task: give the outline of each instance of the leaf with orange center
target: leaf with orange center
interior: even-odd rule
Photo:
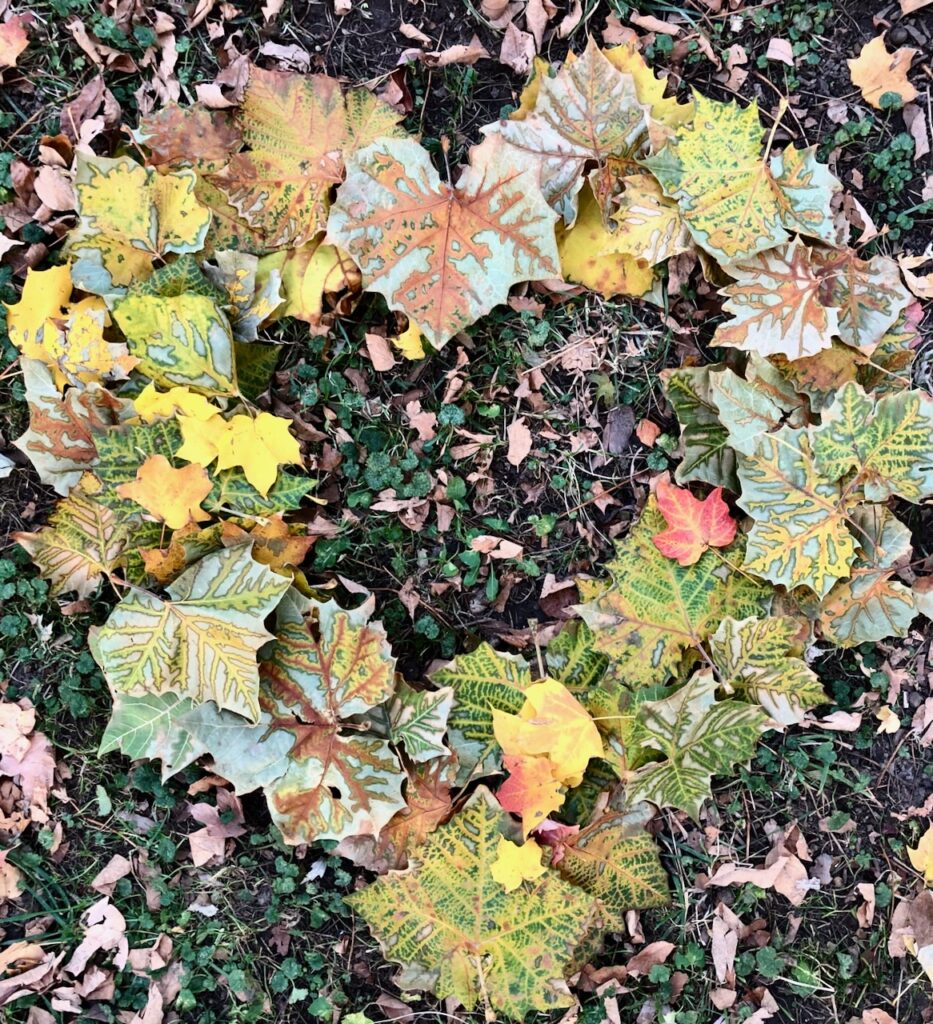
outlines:
[[[864,45],[857,58],[847,60],[853,85],[859,88],[864,99],[876,109],[882,109],[881,98],[888,93],[894,93],[903,104],[913,101],[918,95],[917,90],[906,76],[913,59],[919,51],[909,47],[902,47],[892,53],[887,50],[883,33]]]
[[[552,813],[560,808],[564,801],[564,787],[556,774],[557,766],[547,757],[505,755],[503,763],[509,775],[496,794],[500,803],[505,810],[521,816],[525,837]]]
[[[508,289],[515,283],[561,276],[553,228],[555,217],[540,192],[534,173],[501,138],[495,136],[471,151],[471,160],[453,188],[441,182],[427,152],[413,140],[382,139],[354,154],[348,161],[347,177],[340,189],[328,223],[328,240],[344,249],[361,268],[364,288],[382,293],[391,309],[404,311],[436,349],[508,297]]]
[[[555,776],[567,785],[578,785],[590,759],[603,756],[603,746],[597,727],[588,713],[563,684],[552,679],[544,679],[527,687],[524,692],[525,703],[517,715],[493,709],[493,725],[495,736],[505,755],[523,757],[544,755],[553,763]]]
[[[210,492],[212,486],[209,476],[201,466],[192,464],[176,470],[163,455],[152,455],[146,459],[138,469],[135,481],[119,485],[115,490],[120,497],[134,501],[173,530],[182,528],[190,522],[200,522],[209,519],[210,515],[201,508],[201,503]]]
[[[288,567],[298,567],[302,562],[316,538],[292,532],[281,516],[274,516],[264,522],[260,522],[248,534],[253,542],[253,557],[258,563],[267,565],[274,571],[288,573]]]
[[[656,494],[659,508],[667,525],[666,529],[654,535],[652,541],[662,554],[684,566],[694,565],[708,548],[729,546],[735,538],[737,527],[722,496],[722,487],[717,487],[704,499],[698,499],[686,488],[680,488],[663,479],[658,482]]]

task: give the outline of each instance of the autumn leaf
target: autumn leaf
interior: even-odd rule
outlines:
[[[656,492],[658,507],[667,525],[666,529],[656,534],[652,539],[659,551],[682,566],[694,565],[704,552],[711,548],[727,547],[735,538],[737,527],[722,496],[722,488],[717,488],[702,500],[695,498],[688,489],[676,487],[663,478],[658,481]]]
[[[658,179],[666,195],[677,200],[695,242],[725,265],[788,242],[793,231],[832,243],[835,237],[829,201],[841,185],[816,159],[814,146],[801,152],[789,145],[783,153],[765,160],[761,154],[762,133],[756,102],[743,108],[734,103],[719,103],[695,93],[696,114],[691,126],[678,128],[674,139],[659,153],[643,161]]]
[[[0,68],[16,66],[18,57],[24,52],[28,45],[28,35],[25,27],[28,23],[24,17],[19,15],[14,15],[0,25]]]
[[[703,482],[737,491],[736,462],[727,427],[723,423],[711,390],[711,373],[716,367],[703,366],[662,370],[661,378],[666,396],[673,408],[681,427],[683,457],[675,471],[675,479],[680,485],[692,481]]]
[[[131,760],[160,760],[163,781],[178,773],[207,752],[207,746],[195,739],[184,725],[184,718],[195,708],[192,699],[172,692],[135,695],[119,693],[114,694],[112,713],[97,751],[99,756],[118,750]]]
[[[519,888],[525,881],[533,881],[546,873],[548,867],[542,861],[542,848],[532,839],[527,839],[520,845],[500,835],[497,846],[496,855],[490,866],[490,874],[495,881],[502,885],[506,892],[512,892]]]
[[[646,174],[633,174],[621,178],[620,183],[625,190],[616,198],[616,208],[611,218],[615,225],[614,233],[604,251],[622,254],[651,266],[661,263],[672,257],[690,250],[690,239],[686,224],[676,203],[665,197],[656,179]]]
[[[346,180],[340,188],[328,222],[328,240],[348,252],[361,268],[364,287],[382,293],[391,309],[404,311],[436,349],[506,298],[511,284],[561,276],[553,230],[555,216],[542,197],[532,171],[515,160],[504,140],[491,138],[471,151],[471,161],[453,188],[441,182],[425,150],[412,140],[382,139],[349,157]]]
[[[273,571],[291,574],[290,569],[301,565],[314,542],[315,538],[303,535],[300,531],[304,528],[299,524],[293,531],[280,515],[275,515],[254,525],[249,533],[254,559],[261,564],[268,565]]]
[[[787,402],[782,402],[769,386],[758,377],[748,381],[740,377],[732,370],[710,368],[708,375],[709,398],[717,410],[719,422],[726,431],[726,440],[733,450],[748,455],[753,453],[759,437],[780,427],[790,411]]]
[[[399,683],[390,711],[390,725],[392,741],[397,744],[401,743],[412,762],[421,763],[443,757],[450,757],[450,752],[443,742],[455,692],[449,687],[443,687],[437,690],[416,690],[405,683]]]
[[[180,414],[203,422],[219,415],[220,410],[205,397],[186,386],[173,387],[163,393],[159,391],[151,381],[133,400],[135,411],[144,423],[150,423],[158,419],[170,419]]]
[[[359,270],[351,259],[334,246],[324,243],[322,234],[298,248],[283,250],[261,257],[258,272],[262,278],[276,270],[280,273],[285,302],[276,309],[275,317],[290,316],[314,325],[321,323],[325,312],[325,296],[359,288],[361,280]]]
[[[863,98],[876,109],[884,109],[882,99],[884,95],[890,93],[897,97],[901,104],[912,102],[918,95],[916,88],[908,81],[907,74],[913,59],[919,51],[909,47],[901,47],[892,53],[888,51],[885,41],[885,33],[881,34],[863,45],[857,58],[847,60],[853,85],[860,89]]]
[[[487,789],[480,787],[465,808],[446,825],[429,835],[420,852],[417,865],[406,872],[393,872],[349,897],[349,902],[367,923],[388,958],[409,968],[407,973],[419,988],[429,987],[440,1000],[451,996],[469,1011],[483,1000],[491,1011],[519,1020],[532,1010],[548,1011],[572,1004],[573,998],[564,979],[573,969],[578,948],[596,921],[592,899],[551,872],[508,893],[492,874],[500,837],[508,838],[508,821]]]
[[[163,455],[148,456],[138,469],[135,481],[117,486],[116,493],[122,498],[134,501],[173,530],[182,528],[190,522],[199,522],[209,519],[210,515],[201,508],[201,503],[211,490],[211,481],[202,467],[193,464],[180,469],[175,469]]]
[[[933,887],[933,824],[926,829],[915,848],[908,846],[907,851],[911,864],[923,877],[928,886]]]
[[[504,809],[521,817],[523,825],[523,835],[527,837],[531,831],[537,827],[552,813],[560,809],[564,799],[565,787],[561,780],[559,767],[547,756],[512,755],[506,754],[503,758],[503,764],[509,776],[497,791],[497,798]]]
[[[247,545],[211,553],[184,573],[168,587],[169,599],[163,600],[143,590],[133,590],[121,600],[97,634],[95,655],[113,692],[133,695],[174,693],[199,701],[212,701],[255,722],[259,714],[259,675],[255,652],[272,637],[262,624],[290,583],[253,560]]]

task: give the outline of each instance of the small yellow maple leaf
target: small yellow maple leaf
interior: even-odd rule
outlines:
[[[545,679],[531,685],[524,691],[525,702],[518,716],[493,709],[493,728],[496,739],[505,754],[518,757],[546,755],[553,764],[554,775],[564,784],[570,786],[578,785],[590,759],[602,756],[603,746],[597,727],[585,709],[561,682],[551,679]]]
[[[542,848],[534,840],[530,839],[519,845],[501,836],[498,842],[496,859],[490,865],[490,875],[509,892],[515,890],[525,881],[531,881],[543,875],[548,868],[541,861]]]
[[[178,457],[205,467],[209,466],[219,455],[221,440],[229,433],[229,424],[222,416],[215,416],[204,419],[184,414],[179,414],[177,420],[182,433],[183,443],[175,453]]]
[[[199,522],[209,519],[210,515],[200,508],[201,503],[211,490],[212,485],[204,467],[194,464],[176,470],[163,455],[151,455],[138,468],[135,481],[117,486],[116,491],[119,496],[134,501],[156,518],[164,522],[172,530],[180,529],[192,521]]]
[[[280,464],[303,464],[298,442],[289,432],[289,420],[262,411],[254,418],[247,415],[237,415],[226,421],[227,430],[218,436],[218,470],[241,466],[248,481],[264,498],[275,482]]]
[[[422,335],[415,323],[410,321],[408,327],[396,337],[391,339],[393,345],[405,358],[413,360],[421,359],[425,356],[425,352]]]
[[[881,109],[881,97],[887,93],[893,93],[900,97],[902,103],[912,102],[918,96],[917,90],[906,76],[913,59],[919,51],[909,47],[902,47],[892,53],[888,51],[883,33],[864,45],[857,58],[847,60],[853,85],[861,90],[863,98],[876,109]]]
[[[931,825],[920,839],[916,848],[907,847],[908,855],[912,865],[919,872],[923,874],[927,886],[933,886],[933,825]]]
[[[134,400],[134,406],[138,415],[144,422],[149,423],[160,418],[172,418],[179,414],[201,422],[206,421],[220,414],[220,410],[203,395],[193,392],[186,386],[175,387],[161,393],[151,381]],[[200,461],[193,459],[189,461]]]

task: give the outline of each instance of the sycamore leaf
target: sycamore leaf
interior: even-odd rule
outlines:
[[[154,455],[147,458],[139,467],[134,481],[116,487],[116,493],[122,498],[134,501],[173,530],[182,528],[190,522],[200,522],[210,518],[209,514],[203,511],[200,504],[211,490],[211,482],[203,467],[192,465],[179,469],[174,468],[164,456]]]
[[[142,118],[138,128],[133,134],[135,141],[149,149],[148,163],[157,167],[173,166],[193,160],[220,161],[239,149],[241,144],[240,133],[227,111],[211,110],[198,104],[184,107],[172,102]]]
[[[542,849],[534,839],[527,839],[520,845],[500,835],[497,846],[496,855],[490,866],[490,873],[494,880],[503,886],[506,892],[512,892],[520,887],[525,881],[533,881],[547,872],[547,865],[541,861]]]
[[[49,321],[62,316],[64,308],[68,305],[72,291],[71,265],[66,264],[41,271],[28,268],[19,301],[12,305],[4,303],[7,313],[7,329],[10,340],[28,358],[40,358],[34,351],[41,348],[46,329],[54,330],[54,323],[50,328]]]
[[[272,637],[262,624],[290,583],[254,561],[247,545],[211,553],[187,571],[168,587],[169,600],[163,600],[143,590],[133,590],[121,600],[97,635],[97,654],[106,679],[114,693],[145,694],[172,692],[200,701],[210,700],[255,722],[259,713],[259,675],[255,652]]]
[[[361,282],[360,273],[353,261],[333,245],[325,244],[323,234],[296,249],[283,250],[261,257],[259,271],[261,278],[276,271],[281,274],[281,284],[286,300],[276,311],[276,317],[291,316],[314,325],[321,323],[324,312],[324,296],[358,289]]]
[[[910,532],[886,507],[869,505],[856,509],[852,514],[852,528],[860,548],[849,579],[838,582],[820,603],[819,622],[824,638],[838,647],[848,648],[863,643],[876,642],[891,636],[906,636],[911,623],[919,610],[914,596],[909,588],[894,579],[895,568],[909,561],[911,553]]]
[[[662,554],[684,566],[694,565],[707,549],[727,547],[735,538],[737,527],[722,496],[722,488],[717,488],[702,500],[695,498],[688,489],[676,487],[663,478],[658,481],[656,493],[658,507],[667,525],[666,529],[653,536],[652,541]]]
[[[829,201],[841,185],[816,159],[814,147],[798,152],[792,145],[766,163],[761,154],[762,131],[756,102],[744,108],[734,103],[720,103],[695,93],[696,115],[691,126],[678,128],[675,137],[661,152],[643,161],[658,179],[666,195],[677,200],[696,243],[723,263],[744,259],[788,241],[792,231],[832,243],[835,237]]]
[[[552,812],[559,810],[564,800],[565,787],[560,777],[560,769],[550,758],[543,756],[515,755],[506,754],[503,758],[503,764],[509,776],[498,789],[496,796],[502,807],[511,813],[521,816],[523,825],[523,835],[527,837],[531,831],[541,824]]]
[[[257,340],[259,328],[280,315],[285,303],[285,296],[282,290],[282,276],[278,269],[269,267],[260,275],[260,259],[251,253],[234,250],[216,250],[211,261],[203,265],[204,273],[214,285],[226,292],[228,300],[225,307],[237,342],[253,342]]]
[[[513,283],[561,276],[553,229],[555,216],[543,200],[532,171],[514,160],[515,154],[501,138],[492,138],[471,150],[471,160],[453,189],[441,182],[426,151],[412,140],[383,139],[355,153],[348,162],[347,177],[339,192],[328,221],[328,240],[346,250],[361,268],[364,287],[382,293],[391,309],[404,311],[436,349],[506,298]]]
[[[431,679],[436,685],[452,687],[454,694],[454,702],[448,722],[452,747],[456,750],[459,760],[457,784],[462,785],[471,778],[490,774],[498,770],[500,751],[493,729],[493,712],[497,710],[517,715],[525,704],[524,691],[533,683],[528,663],[520,656],[501,653],[484,643],[468,654],[461,654],[442,668],[431,673]]]
[[[888,329],[870,356],[855,357],[858,364],[856,379],[866,392],[873,392],[876,398],[910,389],[912,382],[912,367],[920,341],[918,326],[924,315],[920,303],[913,301],[900,315],[894,325]]]
[[[556,776],[569,786],[578,784],[590,759],[600,757],[603,752],[602,742],[597,729],[587,712],[564,685],[552,679],[544,679],[525,688],[523,706],[517,715],[497,709],[492,710],[494,734],[504,754],[519,756],[546,756],[552,762]]]
[[[589,186],[585,185],[579,197],[579,212],[572,228],[557,227],[558,249],[563,275],[567,280],[583,285],[607,298],[620,294],[639,296],[648,291],[654,282],[654,273],[649,263],[611,250],[617,236],[609,232],[605,226],[596,200]]]
[[[598,899],[606,918],[605,925],[614,932],[626,930],[625,915],[628,911],[663,906],[670,901],[667,877],[660,861],[658,847],[644,827],[652,815],[644,808],[636,808],[624,814],[616,813],[606,814],[561,844],[561,855],[556,868],[566,880]]]
[[[429,988],[441,999],[452,997],[470,1011],[482,1000],[491,1012],[519,1020],[532,1010],[544,1012],[571,1005],[573,1000],[565,979],[576,965],[576,953],[595,922],[595,909],[589,897],[550,871],[510,893],[490,873],[500,839],[508,828],[508,821],[487,789],[480,787],[460,814],[429,836],[419,854],[418,865],[405,872],[393,872],[347,899],[368,924],[388,958],[405,966],[410,987]]]
[[[753,453],[758,438],[763,434],[777,429],[784,419],[785,411],[759,380],[746,381],[730,369],[718,370],[710,368],[707,375],[709,399],[718,411],[719,421],[727,434],[727,442],[732,449],[747,455]]]
[[[617,70],[591,37],[584,53],[563,66],[554,76],[541,75],[534,108],[521,120],[503,120],[482,129],[487,136],[501,136],[517,151],[523,162],[538,169],[541,190],[551,206],[559,212],[567,225],[574,224],[577,208],[576,198],[583,181],[583,172],[588,163],[597,165],[589,179],[600,199],[614,192],[615,171],[622,165],[634,170],[634,159],[647,131],[644,108],[638,99],[633,78]]]
[[[79,224],[69,237],[68,250],[76,259],[72,271],[75,286],[108,299],[122,294],[127,286],[150,275],[155,260],[171,253],[193,253],[202,248],[211,219],[211,212],[201,205],[194,195],[195,175],[189,171],[161,174],[150,168],[144,168],[126,157],[115,159],[87,155],[79,150],[77,154],[76,188],[78,199]]]
[[[711,388],[712,374],[716,366],[703,366],[662,370],[661,377],[666,397],[673,407],[681,427],[681,440],[683,447],[683,457],[675,472],[675,480],[681,484],[693,481],[703,482],[737,491],[736,463],[735,452],[729,438],[729,432],[722,420]]]
[[[933,397],[919,389],[886,396],[874,402],[856,383],[850,382],[840,389],[834,402],[824,414],[822,424],[812,430],[813,455],[817,468],[831,480],[837,480],[853,470],[856,474],[853,486],[861,486],[868,501],[882,501],[896,495],[917,503],[933,493],[933,454],[930,450],[930,439],[933,434]]]
[[[390,711],[391,738],[393,743],[404,745],[406,753],[416,764],[440,757],[448,757],[450,752],[443,742],[455,693],[451,687],[443,687],[437,690],[415,690],[404,682],[398,686]]]
[[[719,291],[728,298],[723,307],[733,318],[717,328],[713,343],[765,355],[782,355],[791,360],[813,355],[831,346],[832,336],[839,334],[839,310],[824,303],[821,278],[812,267],[807,248],[797,239],[789,245],[738,260],[726,269],[735,282]]]
[[[615,223],[615,231],[604,251],[626,255],[650,266],[663,262],[673,256],[689,251],[691,247],[688,229],[677,204],[665,196],[655,178],[646,174],[636,174],[623,177],[620,182],[624,190],[616,200],[616,209],[611,218]]]
[[[598,689],[608,666],[608,657],[597,651],[594,645],[593,633],[584,622],[578,620],[565,623],[558,635],[551,640],[546,649],[546,660],[549,676],[564,684],[570,692],[585,704],[587,696]]]
[[[652,539],[664,527],[664,519],[652,495],[641,517],[623,541],[617,542],[615,558],[607,565],[611,584],[595,599],[578,607],[581,616],[595,634],[595,647],[610,656],[613,675],[633,689],[664,682],[676,671],[686,650],[699,647],[727,614],[742,617],[760,612],[767,592],[730,568],[741,556],[740,550],[706,551],[695,564],[683,567],[661,554]]]
[[[660,753],[663,759],[640,768],[626,786],[626,800],[630,803],[649,801],[660,807],[676,807],[699,821],[703,801],[711,795],[711,776],[729,773],[737,763],[748,761],[754,753],[759,737],[767,728],[767,718],[760,708],[735,700],[715,701],[717,682],[709,669],[697,673],[673,694],[661,700],[643,703],[639,710],[643,746]]]
[[[167,548],[141,548],[138,553],[142,559],[147,573],[163,586],[172,582],[190,565],[216,550],[246,542],[246,535],[231,523],[217,522],[202,528],[193,522],[172,533]],[[269,564],[258,557],[254,543],[253,558],[262,564]],[[159,543],[164,541],[160,536]]]
[[[264,497],[249,483],[238,468],[217,473],[212,490],[205,502],[206,508],[213,512],[255,518],[269,516],[297,509],[303,500],[318,482],[313,478],[280,472],[275,482]]]
[[[739,455],[740,505],[755,521],[749,533],[743,568],[767,580],[787,587],[808,586],[822,598],[836,581],[848,577],[855,554],[855,541],[846,526],[855,499],[844,493],[834,476],[828,476],[817,467],[806,430],[783,427],[774,433],[762,435],[755,440],[750,453]]]
[[[267,249],[294,248],[310,240],[326,226],[332,188],[341,181],[345,155],[379,138],[399,136],[398,114],[367,90],[354,90],[345,101],[338,81],[325,75],[305,75],[268,71],[252,65],[243,101],[237,113],[237,123],[249,151],[234,154],[228,165],[210,178],[242,218],[261,234]]]
[[[762,619],[751,617],[739,621],[727,616],[709,640],[710,654],[724,686],[729,693],[738,691],[763,708],[775,723],[782,727],[801,723],[807,710],[825,702],[827,698],[816,675],[801,658],[802,647],[798,639],[799,624],[793,618],[776,616]]]
[[[193,700],[169,692],[161,694],[132,695],[117,693],[114,697],[112,714],[100,743],[99,756],[118,750],[132,760],[157,759],[162,761],[161,776],[163,781],[176,774],[207,752],[207,747],[193,736],[182,723],[184,719],[194,708]]]
[[[906,77],[914,56],[920,51],[909,47],[901,47],[892,53],[887,50],[883,31],[879,36],[863,44],[858,57],[846,60],[853,85],[860,89],[864,99],[876,109],[884,109],[880,100],[886,93],[894,93],[903,104],[911,102],[917,98],[917,90]]]
[[[27,551],[45,579],[49,580],[51,597],[74,590],[80,600],[95,590],[102,577],[108,575],[120,564],[128,539],[127,532],[118,525],[111,511],[78,491],[74,491],[57,505],[51,515],[48,524],[36,533],[16,533],[12,536]]]
[[[96,442],[101,431],[132,415],[132,403],[114,396],[94,382],[83,388],[69,388],[62,399],[47,366],[37,360],[22,358],[20,362],[30,416],[29,427],[14,443],[30,460],[43,483],[49,484],[61,495],[67,495],[79,481],[85,471],[94,465],[98,454]]]

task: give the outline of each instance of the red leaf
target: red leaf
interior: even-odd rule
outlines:
[[[722,487],[717,488],[704,500],[696,499],[687,488],[678,488],[666,480],[660,480],[656,492],[658,506],[669,528],[653,536],[654,544],[662,554],[684,566],[695,564],[709,547],[724,547],[731,543],[735,536],[737,527],[722,496]]]

